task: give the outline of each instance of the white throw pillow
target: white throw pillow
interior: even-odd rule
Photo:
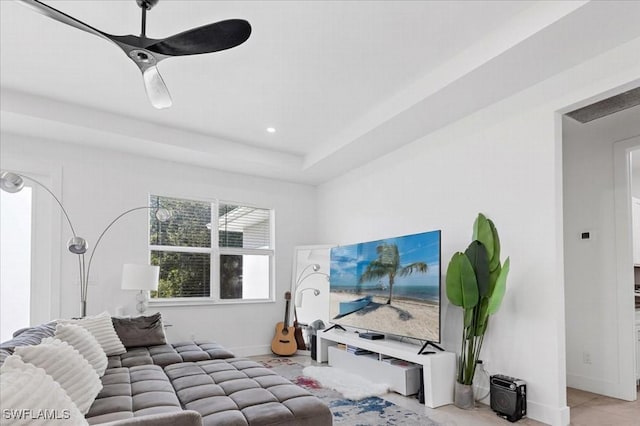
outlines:
[[[103,376],[108,364],[107,356],[97,340],[88,330],[81,326],[73,324],[57,324],[54,337],[60,340],[68,343],[80,352],[80,353],[96,371],[99,377]]]
[[[87,317],[80,319],[66,320],[68,319],[58,320],[58,323],[67,324],[76,324],[83,327],[92,333],[108,357],[109,356],[123,354],[126,350],[119,338],[115,330],[109,313],[106,311],[95,316]]]
[[[49,425],[53,424],[76,425],[87,425],[87,422],[74,403],[57,382],[42,369],[22,361],[18,355],[10,355],[0,369],[0,399],[2,403],[2,424],[23,425]]]
[[[68,343],[50,337],[42,340],[40,345],[16,347],[15,354],[20,356],[24,362],[28,362],[37,367],[44,369],[65,391],[78,408],[82,414],[86,414],[95,399],[102,388],[102,384],[96,372],[86,359]]]

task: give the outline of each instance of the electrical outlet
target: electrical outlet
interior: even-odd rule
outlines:
[[[591,364],[592,362],[591,358],[591,354],[589,352],[585,351],[584,353],[583,351],[583,363],[586,364]]]

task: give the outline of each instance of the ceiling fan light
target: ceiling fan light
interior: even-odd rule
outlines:
[[[143,78],[146,91],[149,100],[154,107],[158,109],[162,109],[170,107],[172,104],[172,100],[167,88],[156,66],[150,66],[143,71]]]

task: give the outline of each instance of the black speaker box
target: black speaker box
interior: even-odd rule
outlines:
[[[366,332],[364,333],[360,333],[358,337],[370,340],[380,340],[385,338],[384,334],[371,332]]]
[[[513,423],[526,415],[526,382],[512,377],[501,375],[493,375],[490,379],[490,405],[492,410],[502,417]]]

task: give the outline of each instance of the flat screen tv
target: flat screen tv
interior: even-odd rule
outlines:
[[[434,343],[440,343],[440,331],[441,231],[434,231],[332,248],[330,258],[330,317],[333,324],[398,336],[404,336]]]

